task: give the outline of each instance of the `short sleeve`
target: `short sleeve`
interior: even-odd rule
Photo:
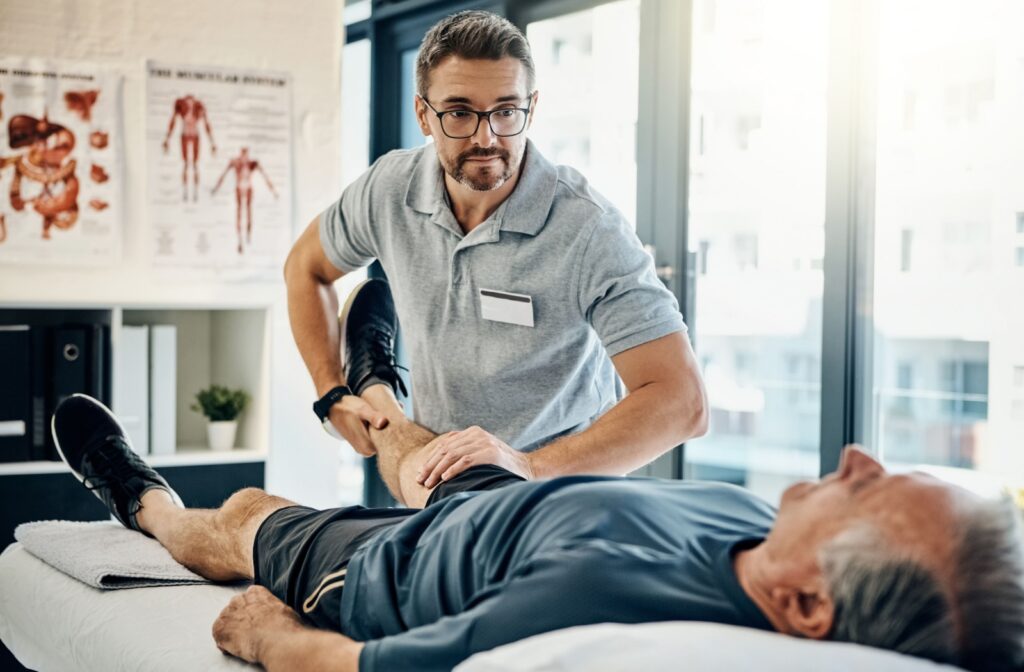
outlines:
[[[328,260],[342,272],[348,273],[366,266],[379,256],[374,227],[374,215],[371,205],[373,191],[381,165],[379,160],[369,169],[346,188],[338,200],[321,213],[319,220],[319,234],[321,245]]]
[[[676,299],[656,276],[653,261],[625,219],[616,210],[609,210],[596,225],[582,255],[580,268],[578,293],[581,311],[600,339],[609,356],[614,356],[626,350],[675,332],[686,330]]]

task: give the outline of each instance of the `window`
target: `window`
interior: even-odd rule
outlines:
[[[718,2],[694,2],[691,90],[689,241],[700,262],[696,283],[695,341],[700,352],[718,362],[735,362],[732,369],[711,365],[704,370],[712,418],[709,434],[686,445],[687,476],[740,483],[772,501],[794,480],[817,477],[819,459],[822,301],[824,233],[826,90],[828,4],[812,0],[795,0],[782,5],[770,1]]]
[[[1016,230],[1017,234],[1024,234],[1024,212],[1016,212]]]
[[[901,251],[900,272],[909,272],[911,269],[913,230],[909,229],[903,229],[901,237]]]
[[[1020,83],[1021,67],[1003,68],[1005,61],[1024,65],[1024,51],[1011,28],[1024,19],[1024,9],[990,0],[977,1],[967,12],[953,4],[910,0],[878,4],[875,112],[873,125],[875,138],[872,297],[864,303],[871,306],[870,340],[873,365],[865,374],[871,397],[865,405],[865,438],[887,462],[962,467],[997,473],[1014,473],[1017,462],[1008,430],[1012,403],[989,404],[989,398],[1008,398],[1014,357],[1024,332],[1004,317],[1019,311],[1019,300],[1004,288],[1007,269],[1024,264],[1024,255],[999,255],[1001,207],[1024,200],[1024,188],[1012,178],[1013,158],[1005,149],[1022,111],[1019,98],[997,94]],[[914,372],[904,371],[900,362],[914,357]],[[1021,213],[1012,211],[1017,229],[1022,229]],[[896,386],[887,382],[890,371],[895,371]],[[921,23],[922,12],[929,13],[929,21]]]
[[[370,164],[370,143],[369,139],[370,119],[370,40],[365,39],[345,44],[342,56],[341,111],[341,167],[342,185],[347,186],[366,170]],[[347,17],[350,5],[346,5],[345,17]]]
[[[586,10],[530,23],[526,32],[534,56],[540,100],[534,122],[528,133],[541,152],[553,163],[568,165],[580,171],[597,191],[611,201],[635,227],[636,217],[636,129],[639,95],[639,0],[617,0]]]
[[[344,3],[343,16],[343,20],[346,26],[369,18],[371,14],[371,0],[346,0]]]
[[[911,396],[913,389],[913,365],[907,362],[899,362],[897,365],[896,378],[896,387],[892,393],[894,398],[891,408],[894,413],[900,413],[904,415],[910,415],[912,412],[912,400]]]

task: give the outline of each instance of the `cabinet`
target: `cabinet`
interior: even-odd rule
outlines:
[[[174,325],[176,333],[174,404],[175,449],[173,453],[147,456],[147,460],[169,481],[189,507],[216,507],[235,490],[249,486],[264,487],[266,458],[270,441],[271,306],[267,305],[130,305],[24,308],[0,306],[0,330],[42,325],[49,329],[86,324],[97,325],[107,346],[97,346],[98,372],[86,391],[108,402],[117,395],[117,381],[128,380],[138,372],[128,367],[138,366],[120,356],[126,327],[149,325]],[[48,459],[0,463],[0,548],[13,541],[13,529],[22,522],[46,519],[100,520],[109,517],[103,505],[74,479],[62,462]],[[190,408],[197,390],[212,384],[243,388],[252,396],[240,419],[235,450],[216,452],[206,449],[206,419]],[[35,422],[35,432],[48,428],[48,418],[55,399],[46,404],[36,404],[46,424]],[[47,390],[53,390],[52,380],[39,383]],[[8,393],[19,384],[3,383]],[[37,452],[33,456],[54,458]],[[29,368],[39,369],[38,361]]]

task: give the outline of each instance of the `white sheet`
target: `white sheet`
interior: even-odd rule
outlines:
[[[15,543],[6,548],[0,558],[0,638],[25,667],[42,672],[65,672],[72,670],[103,672],[140,671],[154,672],[196,670],[223,672],[260,669],[220,653],[210,633],[213,622],[232,596],[245,588],[208,585],[196,585],[103,591],[85,585],[48,566]]]
[[[44,564],[15,542],[0,555],[0,639],[26,667],[43,672],[193,671],[236,672],[257,668],[218,652],[210,628],[220,611],[241,588],[210,585],[196,585],[105,591],[91,588]],[[541,635],[474,656],[457,668],[457,672],[613,672],[697,670],[711,672],[753,669],[762,672],[859,672],[866,670],[885,672],[953,672],[955,668],[856,645],[808,641],[772,633],[716,624],[675,622],[634,625],[605,624],[579,627]]]
[[[894,653],[851,644],[803,640],[775,633],[718,624],[690,622],[669,622],[634,625],[606,624],[576,627],[536,636],[474,656],[457,667],[455,672],[682,672],[734,672],[738,670],[765,672],[954,672],[959,669]]]

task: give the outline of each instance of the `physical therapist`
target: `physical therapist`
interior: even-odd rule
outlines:
[[[706,394],[677,302],[655,275],[653,264],[625,217],[574,169],[551,164],[525,136],[539,103],[533,62],[526,36],[505,18],[481,11],[466,11],[445,18],[426,33],[417,58],[415,113],[421,130],[434,141],[418,149],[393,151],[381,157],[300,235],[285,264],[290,321],[295,339],[321,399],[319,411],[362,456],[375,453],[368,427],[385,425],[384,415],[346,388],[334,281],[378,259],[386,273],[410,358],[415,421],[442,436],[418,477],[429,488],[476,464],[496,464],[529,479],[579,473],[623,474],[640,467],[675,446],[707,431]]]

